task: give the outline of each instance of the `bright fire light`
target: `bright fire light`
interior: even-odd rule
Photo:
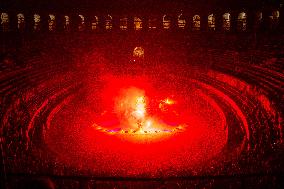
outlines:
[[[133,111],[133,115],[138,119],[136,120],[142,120],[145,116],[146,112],[146,108],[145,97],[143,96],[139,96],[141,97],[137,97],[136,102],[136,107],[134,113]]]
[[[175,103],[174,100],[167,98],[164,100],[163,101],[163,102],[170,105]]]
[[[123,134],[153,134],[164,133],[181,132],[185,125],[183,124],[169,125],[164,121],[162,119],[163,116],[173,115],[176,116],[171,109],[170,106],[177,102],[173,99],[168,97],[162,100],[150,99],[150,97],[147,97],[144,90],[132,87],[122,89],[117,97],[115,97],[115,102],[114,111],[119,121],[119,125],[115,125],[110,129],[105,128],[98,124],[94,124],[97,130],[112,134],[118,133]],[[149,100],[154,101],[159,103],[149,106]],[[160,112],[156,111],[160,109]],[[152,111],[147,111],[152,109]],[[159,109],[155,108],[158,107]]]
[[[163,100],[161,100],[161,103],[160,101],[159,106],[160,110],[164,112],[167,111],[168,111],[168,106],[172,105],[176,103],[173,99],[167,98]]]

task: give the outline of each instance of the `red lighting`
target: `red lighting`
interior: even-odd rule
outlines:
[[[131,82],[127,88],[127,85],[119,89],[118,88],[117,96],[113,96],[111,101],[114,102],[113,107],[108,110],[104,110],[101,116],[100,122],[93,123],[93,127],[100,131],[110,134],[137,134],[135,135],[141,134],[146,135],[144,134],[159,135],[160,138],[162,133],[167,133],[167,135],[174,132],[181,132],[185,127],[187,123],[182,123],[182,120],[176,121],[180,118],[178,112],[174,107],[170,107],[177,103],[172,99],[168,97],[162,99],[158,99],[154,96],[146,96],[145,90],[130,86]],[[109,124],[109,120],[115,120],[113,125]],[[162,119],[167,117],[167,119]]]
[[[167,82],[167,78],[162,76],[157,79],[149,75],[136,76],[130,75],[109,75],[101,76],[99,81],[88,86],[88,94],[83,90],[76,98],[54,115],[45,137],[46,143],[57,155],[64,154],[61,158],[65,163],[75,166],[79,164],[88,167],[93,170],[93,174],[103,174],[97,170],[104,170],[106,175],[135,176],[144,175],[151,176],[159,176],[157,170],[163,170],[165,176],[171,175],[173,171],[178,174],[193,166],[204,164],[221,151],[227,142],[227,136],[226,118],[219,106],[215,101],[196,88],[196,84],[189,80],[178,89],[176,83],[184,82],[174,76],[175,82]]]

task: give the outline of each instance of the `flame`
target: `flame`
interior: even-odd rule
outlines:
[[[167,111],[168,111],[168,106],[171,105],[175,104],[176,103],[173,99],[166,97],[168,98],[164,98],[166,99],[160,101],[159,106],[160,110],[164,112]]]
[[[146,110],[146,106],[145,97],[143,96],[139,96],[138,98],[137,96],[135,107],[135,111],[132,112],[134,113],[132,113],[137,120],[141,120],[145,118]]]
[[[164,99],[156,101],[161,111],[162,112],[152,115],[154,111],[147,112],[150,108],[148,98],[145,94],[144,90],[134,87],[127,88],[121,89],[120,93],[115,99],[115,104],[114,111],[120,123],[116,128],[104,128],[99,125],[95,124],[94,125],[98,130],[112,134],[118,133],[125,134],[152,134],[178,132],[180,132],[184,126],[183,124],[174,125],[169,125],[161,119],[160,115],[171,115],[175,113],[172,109],[171,105],[176,104],[175,100],[168,97]],[[102,116],[106,113],[103,111]]]
[[[170,105],[175,104],[175,101],[169,98],[167,98],[161,102],[165,102],[163,103]]]

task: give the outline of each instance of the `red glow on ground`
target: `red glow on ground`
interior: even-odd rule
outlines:
[[[94,86],[91,94],[83,96],[84,92],[59,111],[50,122],[50,128],[47,132],[45,138],[48,146],[62,161],[71,166],[82,166],[87,169],[91,169],[94,174],[112,176],[152,176],[180,174],[199,166],[203,165],[221,151],[227,141],[226,117],[218,109],[218,105],[209,97],[200,93],[199,89],[181,98],[185,92],[192,85],[178,91],[170,84],[161,87],[147,77],[122,77],[108,76],[103,78],[99,89]],[[125,133],[115,129],[126,124],[124,130],[137,128],[137,121],[143,122],[145,130],[153,128],[163,132],[142,133],[131,132]],[[142,110],[143,114],[132,115],[136,110]],[[151,121],[151,127],[147,128],[148,121]],[[175,129],[179,127],[179,132]]]

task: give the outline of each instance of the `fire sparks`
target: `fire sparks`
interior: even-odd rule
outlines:
[[[167,111],[168,111],[168,106],[171,105],[172,105],[176,103],[173,99],[167,98],[163,100],[161,100],[161,103],[160,101],[159,106],[160,110],[164,112]]]
[[[171,99],[167,98],[164,100],[163,101],[163,102],[169,105],[171,105],[175,103],[175,101]]]
[[[146,95],[144,90],[139,89],[134,87],[130,87],[125,89],[121,89],[120,94],[115,99],[115,113],[118,118],[120,124],[115,126],[115,128],[108,129],[103,127],[97,123],[93,125],[97,130],[112,134],[118,133],[123,134],[151,134],[164,133],[181,132],[186,124],[169,125],[162,120],[163,114],[168,115],[173,111],[169,111],[169,107],[177,102],[173,99],[168,97],[162,100],[149,99]],[[157,102],[154,106],[159,106],[160,112],[151,111],[149,103],[150,100]],[[153,107],[151,108],[158,110],[157,108]]]
[[[133,110],[133,114],[134,116],[137,120],[141,120],[144,119],[146,112],[146,108],[145,97],[143,96],[139,96],[141,97],[137,97],[136,102],[136,107],[134,112]]]

